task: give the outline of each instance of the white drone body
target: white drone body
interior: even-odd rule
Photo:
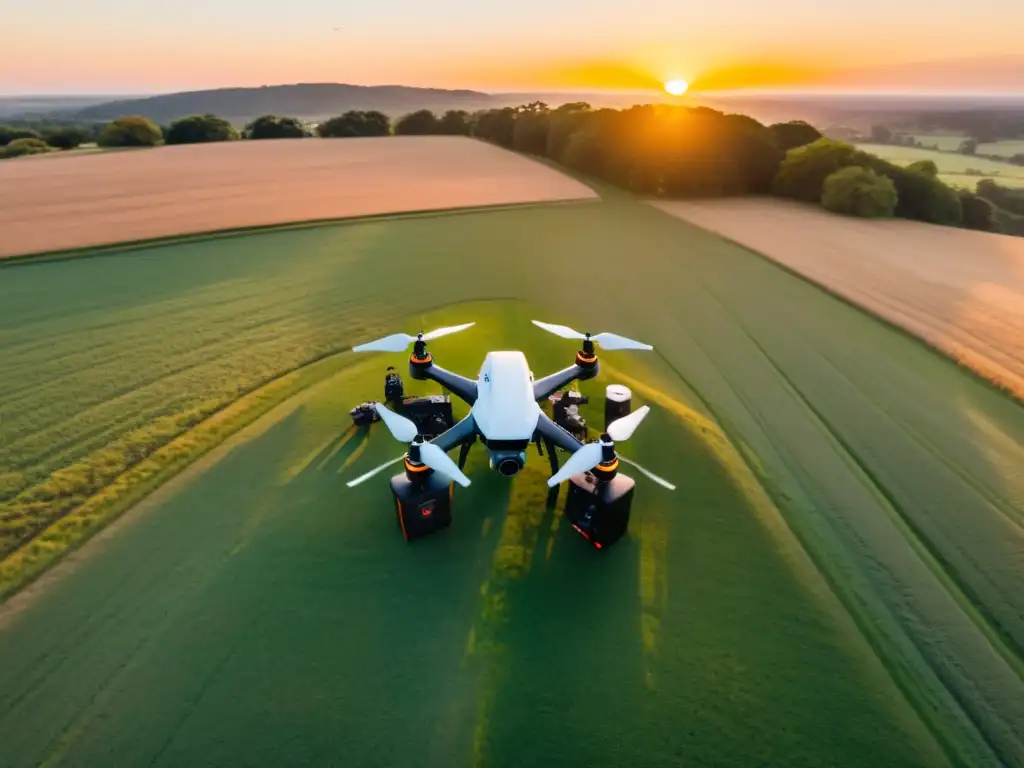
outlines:
[[[491,351],[486,355],[475,382],[436,365],[426,349],[426,341],[466,329],[474,323],[444,328],[416,336],[400,333],[354,347],[354,351],[404,352],[413,341],[416,347],[410,358],[410,371],[415,379],[433,379],[471,406],[469,414],[443,434],[425,442],[412,421],[376,403],[375,408],[395,438],[411,445],[408,453],[349,482],[350,488],[405,457],[407,468],[424,465],[464,486],[471,483],[461,470],[470,446],[479,436],[489,452],[490,466],[506,476],[516,475],[525,465],[527,448],[531,442],[547,443],[553,473],[547,484],[552,487],[578,473],[601,469],[610,477],[619,458],[670,490],[673,486],[629,460],[615,454],[613,440],[627,440],[649,411],[647,405],[609,424],[599,442],[583,444],[545,415],[538,403],[574,380],[590,379],[598,373],[594,341],[609,349],[653,349],[649,346],[614,334],[584,335],[568,327],[532,321],[539,327],[561,337],[585,340],[574,365],[535,381],[526,356],[520,351]],[[553,452],[556,446],[572,454],[559,470]],[[446,453],[457,445],[463,447],[458,466]]]
[[[500,441],[531,440],[537,428],[537,424],[542,411],[533,396],[533,384],[529,366],[525,355],[519,351],[495,351],[487,354],[481,367],[477,382],[478,394],[471,411],[480,434],[486,439]]]

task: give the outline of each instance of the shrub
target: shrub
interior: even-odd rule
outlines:
[[[378,111],[358,111],[352,110],[319,124],[316,130],[317,135],[324,138],[341,138],[387,136],[391,134],[391,124],[388,116]]]
[[[438,124],[438,132],[444,135],[456,135],[469,136],[472,131],[472,126],[470,116],[468,112],[463,110],[449,110],[443,115]]]
[[[161,129],[148,119],[138,116],[128,116],[115,119],[104,127],[97,138],[97,142],[101,147],[155,146],[160,143],[163,137]]]
[[[395,135],[433,135],[439,133],[439,121],[432,111],[424,109],[406,115],[399,119],[395,126]]]
[[[996,220],[994,206],[987,200],[967,190],[961,190],[957,193],[960,200],[962,211],[962,219],[961,226],[971,229],[990,232],[998,232],[1002,231]]]
[[[11,142],[20,139],[41,139],[42,137],[35,131],[26,128],[22,128],[6,125],[0,125],[0,146],[6,146]]]
[[[166,134],[166,143],[170,145],[204,143],[237,140],[239,136],[238,131],[227,121],[212,114],[204,114],[185,117],[171,123]]]
[[[768,128],[775,146],[783,152],[797,147],[804,146],[822,138],[822,134],[814,127],[803,121],[796,120],[784,123],[773,124]]]
[[[50,152],[52,149],[46,142],[39,138],[20,138],[11,141],[0,150],[0,158],[10,158]]]
[[[807,145],[788,150],[780,166],[772,185],[773,192],[777,195],[807,202],[820,202],[824,191],[824,180],[837,171],[848,166],[867,163],[868,155],[849,144],[823,137]]]
[[[848,166],[829,175],[824,182],[821,203],[826,209],[836,213],[867,218],[891,217],[895,212],[898,200],[897,190],[891,179],[877,173],[871,169],[860,166]]]
[[[77,147],[86,141],[86,134],[81,130],[72,126],[56,128],[45,134],[45,142],[51,147],[62,150],[69,150]]]
[[[939,171],[935,162],[929,159],[924,159],[909,164],[906,168],[907,170],[919,173],[934,178],[938,176]]]
[[[938,179],[900,167],[869,154],[870,166],[877,172],[889,177],[895,185],[898,195],[896,213],[898,217],[930,223],[956,226],[962,222],[962,206],[956,191]]]
[[[1024,215],[1024,191],[1005,187],[990,179],[986,179],[978,182],[976,186],[977,195],[989,201],[999,208],[1018,215]]]
[[[263,139],[305,138],[310,134],[303,122],[297,118],[292,117],[272,115],[267,115],[258,117],[246,126],[243,133],[244,137],[257,140]]]

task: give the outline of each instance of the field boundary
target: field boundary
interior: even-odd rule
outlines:
[[[30,252],[0,258],[0,269],[66,260],[113,255],[146,249],[262,234],[269,234],[281,231],[302,230],[394,220],[399,221],[446,216],[465,215],[542,207],[554,207],[601,203],[601,196],[569,199],[491,204],[445,208],[389,212],[341,217],[301,220],[271,224],[211,229],[143,239],[122,241],[51,251]]]
[[[674,216],[649,203],[660,201],[644,197],[642,201],[650,208],[673,220],[706,232],[763,260],[768,262],[793,276],[818,289],[834,299],[878,322],[923,347],[930,352],[951,363],[978,383],[1024,407],[1024,395],[1019,395],[1008,387],[986,376],[937,345],[925,339],[893,321],[869,309],[835,289],[733,238],[680,217]]]

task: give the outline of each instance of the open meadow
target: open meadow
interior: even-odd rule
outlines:
[[[879,144],[858,144],[857,148],[901,166],[906,166],[921,160],[933,160],[938,168],[940,178],[949,185],[971,189],[982,179],[992,179],[1004,186],[1013,187],[1024,187],[1024,167],[983,157],[957,154],[951,151],[939,151],[921,148]],[[977,154],[986,154],[981,147],[996,145],[979,145]]]
[[[1018,154],[1024,154],[1024,140],[1001,140],[996,142],[987,142],[979,143],[976,150],[978,155],[996,155],[1004,157],[1011,157]],[[967,137],[962,135],[915,135],[914,138],[926,148],[933,148],[948,152],[956,152]]]
[[[0,555],[0,764],[279,764],[344,759],[357,765],[543,765],[1024,766],[1024,408],[923,345],[739,245],[604,187],[600,202],[390,218],[143,247],[73,259],[0,264],[0,436]],[[355,356],[349,346],[384,334],[476,320],[478,327],[430,345],[442,365],[473,375],[487,349],[523,348],[536,372],[567,366],[576,347],[529,325],[532,318],[624,334],[654,344],[655,352],[606,353],[583,415],[598,422],[603,385],[624,382],[653,411],[621,451],[679,486],[673,494],[639,477],[630,535],[607,553],[587,548],[546,502],[545,463],[532,450],[527,470],[510,481],[488,472],[479,446],[470,460],[471,487],[457,488],[453,527],[413,546],[403,543],[383,474],[352,490],[344,482],[404,449],[385,430],[351,431],[347,409],[381,394],[385,365],[403,367],[404,355]],[[16,590],[72,544],[120,516],[115,525],[20,593]],[[127,513],[130,504],[205,452],[205,456]]]
[[[59,158],[61,162],[3,162],[0,167],[0,257],[232,228],[400,212],[590,198],[594,193],[582,184],[533,161],[481,142],[459,137],[430,136],[306,141],[272,140],[172,146],[124,152],[73,155]]]

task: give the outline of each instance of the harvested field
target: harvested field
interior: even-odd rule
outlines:
[[[4,162],[0,166],[0,257],[223,229],[399,212],[593,198],[596,194],[584,185],[541,164],[482,142],[459,137],[393,137],[357,139],[252,141],[167,147],[142,151],[88,154],[60,158],[61,162]]]
[[[762,253],[928,341],[993,382],[1024,398],[1024,239],[904,221],[863,221],[784,201],[739,199],[726,201],[658,202],[653,205]]]

